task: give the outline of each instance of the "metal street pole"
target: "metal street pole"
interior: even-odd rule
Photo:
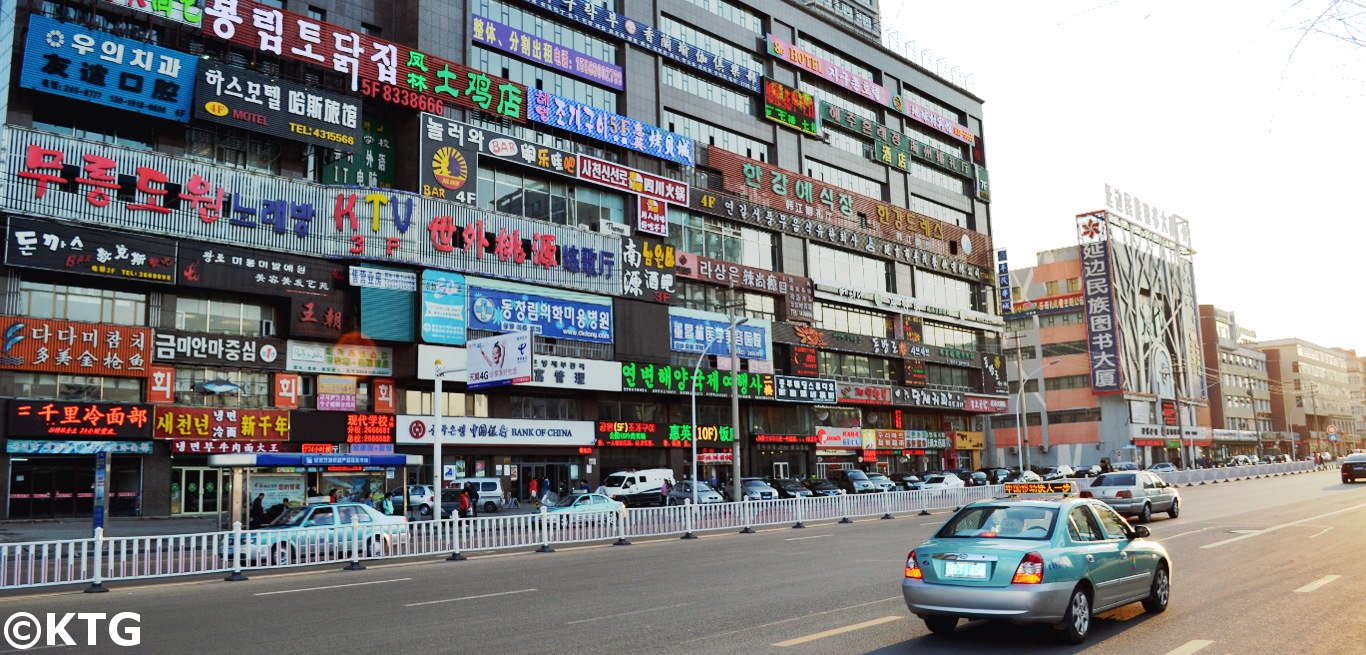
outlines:
[[[1017,370],[1017,409],[1016,413],[1017,421],[1017,457],[1019,469],[1022,476],[1024,469],[1023,459],[1026,445],[1023,430],[1023,409],[1025,381],[1023,371],[1022,355],[1019,350],[1018,339],[1017,342],[1016,352]]]
[[[432,511],[434,518],[439,518],[439,504],[442,491],[442,441],[443,437],[442,430],[443,422],[442,407],[444,399],[442,385],[443,379],[442,360],[435,360],[434,366],[433,431],[433,493],[435,497]]]
[[[697,430],[696,381],[700,371],[700,365],[707,355],[711,346],[717,339],[708,337],[696,361],[690,386],[691,416],[691,441],[692,460],[691,469],[693,504],[697,505],[698,499],[697,440]],[[735,351],[732,346],[732,393],[733,403],[737,403],[735,370],[738,366],[735,361]],[[731,324],[728,332],[733,336],[736,326],[746,323],[749,317],[739,318],[731,318]],[[733,456],[738,463],[738,441],[733,450]],[[733,404],[732,408],[734,416],[738,417],[738,404]],[[738,464],[735,474],[738,480]],[[733,419],[738,425],[738,418]]]
[[[738,377],[739,359],[737,341],[738,324],[748,319],[738,319],[731,317],[728,337],[729,342],[731,369],[731,403],[733,430],[732,455],[732,478],[733,492],[731,497],[733,501],[738,502],[742,501],[741,465],[741,439],[738,390]]]

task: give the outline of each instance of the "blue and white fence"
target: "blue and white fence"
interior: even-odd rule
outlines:
[[[103,590],[106,582],[208,574],[229,574],[228,579],[243,579],[251,571],[346,563],[348,568],[364,568],[364,562],[386,559],[444,555],[460,560],[466,552],[532,548],[548,553],[555,545],[612,541],[623,545],[632,539],[784,525],[800,527],[810,522],[838,521],[957,508],[965,504],[999,495],[1002,487],[992,486],[711,504],[637,508],[566,517],[545,513],[420,521],[386,525],[359,524],[288,530],[243,530],[163,536],[115,537],[0,544],[0,590],[87,583],[92,591]],[[1303,472],[1315,468],[1311,462],[1291,463],[1186,471],[1161,475],[1171,484],[1192,485]]]

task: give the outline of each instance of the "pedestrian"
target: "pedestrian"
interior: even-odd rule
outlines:
[[[534,503],[539,500],[538,491],[538,480],[534,477],[530,479],[528,484],[530,500]]]
[[[508,509],[518,509],[519,505],[517,496],[513,491],[508,491],[506,494],[505,503]]]
[[[581,488],[584,493],[591,493],[592,489],[590,485],[587,480],[581,480]]]
[[[386,493],[383,497],[378,508],[386,515],[393,515],[395,510],[392,498],[393,494],[391,493]]]
[[[661,481],[660,496],[660,504],[662,505],[666,503],[670,489],[669,481],[666,479]]]
[[[329,497],[331,503],[337,504],[341,489],[334,487],[330,493]]]
[[[264,503],[265,493],[259,493],[257,497],[251,503],[249,518],[249,524],[251,528],[256,528],[261,526],[265,513]]]
[[[470,497],[467,489],[462,489],[458,495],[458,514],[460,518],[468,518],[469,513],[472,505]]]
[[[464,493],[469,497],[471,505],[471,518],[478,518],[479,499],[479,495],[478,491],[472,482],[466,482],[464,485]]]

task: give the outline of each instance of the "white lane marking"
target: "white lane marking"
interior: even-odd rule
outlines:
[[[526,589],[469,596],[406,604],[405,607],[414,607],[460,601],[487,598],[508,595],[525,593],[538,591],[537,588]]]
[[[262,596],[295,593],[311,591],[335,589],[341,588],[379,584],[395,582],[408,581],[413,578],[406,577],[403,578],[353,583],[335,585],[305,588],[255,593],[254,596]]]
[[[619,613],[586,619],[577,620],[566,622],[566,625],[571,625],[587,623],[611,619],[638,614],[668,610],[686,606],[689,603],[682,603],[673,605],[638,610],[627,612]]]
[[[721,633],[711,634],[680,642],[680,646],[695,642],[715,639],[729,636],[752,630],[760,629],[808,619],[813,617],[881,603],[904,600],[902,595],[895,596],[835,609],[812,613],[762,624],[754,625],[739,629]]]
[[[872,620],[791,639],[771,644],[777,647],[787,647],[794,646],[871,627],[891,622],[903,620],[903,616],[887,616]]]
[[[784,541],[793,541],[811,539],[821,538],[825,538],[833,536],[832,534],[825,534],[821,535],[816,535],[800,537],[788,538]]]
[[[1309,538],[1314,538],[1323,534],[1324,534],[1334,528],[1330,527],[1325,528],[1321,531],[1320,532],[1310,536]]]
[[[1340,578],[1340,575],[1328,575],[1315,581],[1294,590],[1295,593],[1307,593],[1312,592]]]
[[[1261,530],[1201,546],[1202,549],[1214,548],[1245,539],[1273,532],[1284,528],[1306,523],[1327,517],[1354,511],[1366,508],[1366,504],[1360,504],[1351,507],[1295,521],[1272,526]]]
[[[0,651],[0,653],[14,653],[29,652],[39,650],[65,647],[64,643],[55,645],[49,646],[46,645],[42,646],[36,646],[26,649],[16,649]]]
[[[1201,532],[1211,529],[1207,527],[1199,529],[1168,536],[1162,536],[1160,537],[1163,541]]]
[[[1173,650],[1164,655],[1189,655],[1205,648],[1213,643],[1213,641],[1205,640],[1192,640]]]

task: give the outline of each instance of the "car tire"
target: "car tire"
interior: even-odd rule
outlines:
[[[1180,503],[1179,499],[1174,499],[1170,508],[1167,513],[1170,519],[1175,519],[1179,517],[1180,511]]]
[[[387,556],[388,547],[388,543],[384,537],[380,535],[376,535],[367,543],[366,553],[365,557],[376,558],[381,558]]]
[[[420,515],[425,516],[430,516],[432,512],[431,506],[426,504],[422,504],[418,509]]]
[[[272,564],[279,566],[287,566],[296,563],[297,559],[295,551],[293,547],[286,544],[281,544],[274,549],[272,556]]]
[[[1151,519],[1152,513],[1150,504],[1145,503],[1137,519],[1139,523],[1148,523]]]
[[[934,634],[944,636],[951,635],[954,631],[959,620],[956,616],[928,615],[922,617],[929,631]]]
[[[492,501],[488,501],[483,504],[483,511],[487,513],[495,513],[498,509],[497,505]]]
[[[1083,586],[1078,586],[1073,591],[1068,603],[1064,618],[1060,625],[1063,633],[1062,638],[1066,643],[1074,645],[1082,643],[1089,633],[1091,618],[1091,609],[1090,598]]]
[[[1169,603],[1170,587],[1170,578],[1168,570],[1165,564],[1159,564],[1154,574],[1149,596],[1142,601],[1143,608],[1149,613],[1157,614],[1165,611]]]

